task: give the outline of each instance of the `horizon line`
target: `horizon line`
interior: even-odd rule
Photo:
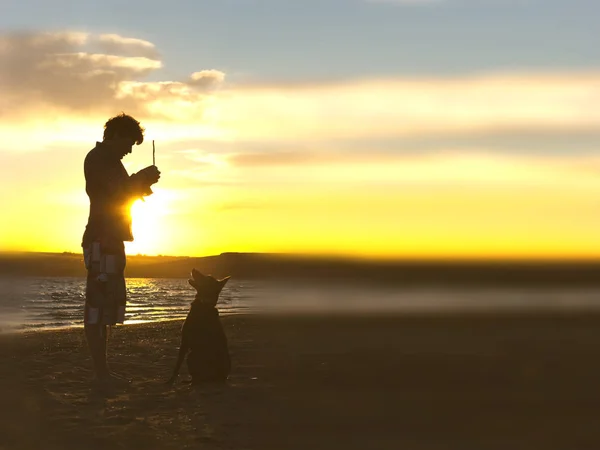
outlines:
[[[511,257],[493,256],[470,257],[462,256],[430,256],[426,257],[408,256],[379,256],[340,254],[314,253],[288,252],[245,252],[227,251],[216,254],[196,255],[170,255],[160,254],[156,255],[139,253],[126,255],[130,258],[140,257],[149,258],[176,258],[187,259],[216,257],[228,255],[257,255],[322,259],[349,260],[371,262],[383,262],[444,263],[569,263],[600,263],[600,255],[594,256],[515,256]],[[19,254],[44,255],[79,255],[81,252],[65,251],[61,252],[55,251],[9,250],[0,250],[0,255],[15,255]]]

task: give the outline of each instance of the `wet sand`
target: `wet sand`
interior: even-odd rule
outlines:
[[[121,326],[112,331],[109,360],[114,371],[133,379],[131,385],[105,393],[91,386],[90,362],[81,329],[0,336],[0,449],[134,449],[408,449],[507,450],[600,449],[600,315],[583,313],[563,314],[522,314],[361,317],[307,316],[231,316],[222,318],[232,353],[233,371],[227,386],[192,387],[181,382],[188,378],[185,366],[175,386],[164,385],[175,362],[181,322]]]

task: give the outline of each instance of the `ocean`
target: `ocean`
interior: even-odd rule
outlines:
[[[291,313],[395,313],[404,314],[428,312],[503,311],[520,310],[551,311],[595,310],[600,308],[600,289],[546,288],[448,288],[428,286],[406,288],[388,287],[351,283],[323,284],[300,282],[283,284],[271,281],[241,280],[231,279],[222,291],[218,305],[221,314],[286,312]],[[85,279],[70,277],[38,277],[8,278],[0,278],[0,332],[64,328],[82,326]],[[125,324],[149,322],[184,318],[196,293],[185,279],[143,278],[127,278],[128,300]]]

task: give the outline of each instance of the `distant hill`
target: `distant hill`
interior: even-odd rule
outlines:
[[[220,277],[228,275],[240,279],[265,278],[317,280],[332,280],[343,283],[356,281],[394,284],[399,285],[425,285],[541,286],[600,287],[600,261],[445,261],[416,261],[412,260],[386,261],[301,256],[297,255],[251,253],[224,253],[219,255],[203,257],[128,256],[126,277],[177,278],[187,278],[192,268]],[[62,276],[85,277],[82,255],[70,253],[0,253],[0,275],[19,276]]]

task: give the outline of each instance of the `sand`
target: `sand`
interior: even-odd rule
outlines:
[[[294,317],[232,316],[222,318],[232,353],[233,371],[228,385],[193,388],[180,382],[188,378],[185,367],[175,386],[164,385],[175,361],[181,322],[121,326],[112,331],[110,355],[112,370],[134,379],[129,386],[104,393],[91,385],[90,362],[80,329],[0,336],[0,449],[9,449],[133,449],[408,449],[512,450],[523,449],[600,449],[600,314],[516,314],[363,317],[301,316]]]

